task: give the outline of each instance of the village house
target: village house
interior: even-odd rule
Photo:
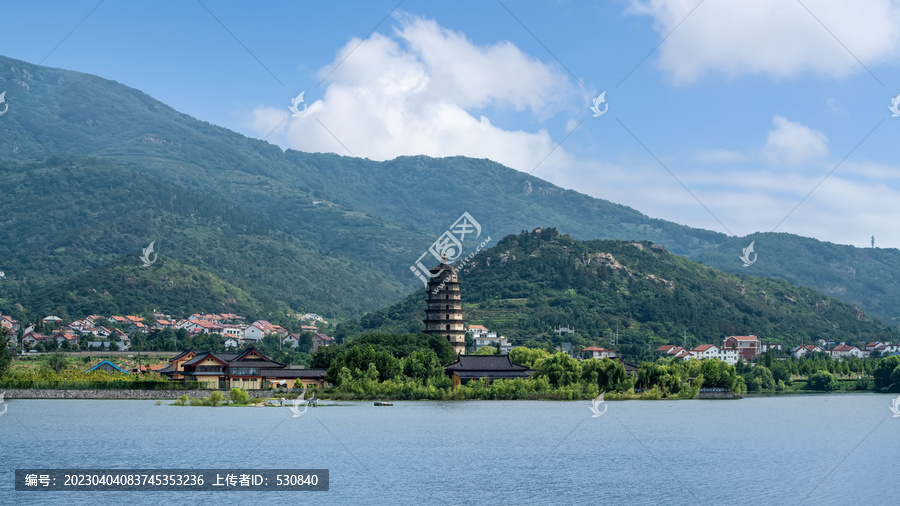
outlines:
[[[134,334],[132,333],[138,332],[145,333],[149,333],[150,329],[148,326],[141,322],[131,322],[128,328],[128,332]]]
[[[498,336],[496,332],[489,332],[485,333],[479,333],[477,338],[473,337],[473,347],[476,352],[481,348],[487,346],[496,347],[498,344],[502,352],[503,346],[510,347],[507,338],[503,336]]]
[[[59,344],[66,342],[72,345],[77,344],[78,338],[73,332],[60,329],[58,329],[49,337],[54,340]]]
[[[22,343],[24,346],[33,348],[39,343],[47,340],[48,338],[45,334],[38,333],[33,330],[27,330],[23,335],[22,339]]]
[[[226,349],[237,349],[239,346],[239,342],[236,338],[232,337],[228,337],[230,338],[225,339],[223,344]]]
[[[161,330],[166,329],[175,329],[175,322],[168,319],[162,318],[156,318],[156,328]]]
[[[590,346],[582,349],[580,354],[582,359],[589,359],[594,358],[598,359],[609,358],[617,358],[618,356],[617,352],[612,350],[607,350],[601,347]]]
[[[473,341],[484,335],[487,335],[489,332],[487,328],[481,325],[468,325],[468,331],[472,334]]]
[[[74,332],[78,334],[82,334],[87,333],[94,328],[94,324],[89,322],[85,320],[75,320],[70,323],[66,326]]]
[[[317,314],[313,313],[306,313],[300,317],[301,322],[302,321],[307,320],[312,320],[321,322],[327,324],[328,322],[321,316]]]
[[[330,337],[323,333],[316,333],[313,338],[313,345],[311,353],[315,353],[320,347],[330,346],[334,342],[334,338]]]
[[[260,322],[256,322],[244,329],[242,338],[244,342],[257,342],[261,341],[266,334],[266,330],[264,326],[257,324]]]
[[[673,357],[681,359],[691,359],[695,358],[693,354],[689,351],[679,346],[673,345],[664,345],[657,348],[657,353],[667,356]]]
[[[290,346],[292,349],[296,349],[299,345],[300,338],[300,334],[290,334],[282,339],[282,345],[286,346]]]
[[[770,350],[773,352],[778,351],[782,351],[783,347],[782,343],[761,343],[761,353],[766,353]]]
[[[808,353],[817,353],[825,351],[818,346],[814,345],[805,345],[803,346],[799,346],[795,348],[791,351],[792,356],[799,359],[803,356]]]
[[[105,327],[99,326],[91,329],[86,333],[97,337],[106,338],[111,334],[111,331]]]
[[[866,354],[856,346],[842,344],[829,351],[832,357],[832,358],[838,360],[842,360],[846,357],[852,357],[863,358]]]
[[[20,327],[20,323],[16,320],[9,316],[4,315],[0,315],[0,326],[8,329],[12,333],[16,333]]]
[[[719,359],[731,365],[736,364],[739,358],[738,351],[734,349],[726,349],[710,344],[703,344],[705,345],[700,345],[691,350],[693,356],[698,359],[708,359],[712,358]]]
[[[56,316],[48,316],[42,319],[42,320],[44,324],[57,325],[62,321],[62,319]]]
[[[745,361],[749,361],[759,355],[761,350],[759,338],[753,334],[749,336],[731,336],[725,339],[723,348],[727,350],[730,349],[737,350],[740,358]]]

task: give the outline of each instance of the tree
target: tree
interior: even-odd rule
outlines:
[[[891,384],[888,388],[894,391],[900,389],[900,365],[898,365],[893,371],[890,376]]]
[[[887,388],[892,384],[891,375],[896,367],[900,365],[900,356],[891,356],[880,360],[872,373],[874,383],[876,388]]]
[[[13,357],[8,347],[9,339],[6,328],[0,326],[0,378],[4,377],[10,369]]]
[[[773,390],[776,384],[771,371],[766,367],[762,365],[758,365],[752,369],[750,373],[744,375],[747,386],[749,391],[762,390]]]
[[[523,347],[516,347],[511,350],[510,355],[510,361],[515,364],[522,365],[530,368],[534,368],[534,364],[540,360],[550,356],[550,352],[543,349]]]
[[[624,367],[621,362],[607,358],[599,360],[593,359],[584,360],[581,364],[582,370],[582,379],[590,383],[597,384],[600,391],[604,392],[620,390],[623,386],[627,377]]]
[[[538,376],[547,378],[551,385],[557,388],[563,386],[567,386],[578,382],[581,377],[581,368],[577,360],[562,352],[560,352],[541,360],[534,365],[539,371]]]
[[[806,388],[812,390],[817,390],[832,391],[837,389],[837,384],[833,374],[823,370],[812,374],[809,378]]]
[[[55,372],[59,373],[67,368],[67,361],[66,356],[62,353],[57,352],[52,354],[48,357],[47,365]]]

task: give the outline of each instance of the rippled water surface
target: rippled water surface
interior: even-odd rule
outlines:
[[[643,401],[609,402],[606,414],[592,418],[590,402],[496,401],[450,402],[395,402],[393,407],[375,407],[370,401],[310,409],[298,419],[286,408],[178,407],[147,401],[83,400],[6,400],[7,412],[0,417],[0,504],[222,503],[227,504],[289,503],[340,504],[746,504],[897,504],[900,498],[896,475],[900,461],[900,418],[891,418],[891,396],[872,394],[839,394],[750,398],[727,401]],[[330,492],[14,492],[15,468],[330,468]]]

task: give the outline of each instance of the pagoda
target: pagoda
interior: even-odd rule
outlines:
[[[456,270],[446,262],[446,253],[440,265],[430,270],[431,278],[428,283],[426,295],[426,315],[424,321],[426,334],[438,334],[444,336],[453,346],[458,355],[465,354],[465,326],[463,318],[460,287]]]

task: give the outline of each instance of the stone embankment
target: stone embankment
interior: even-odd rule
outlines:
[[[191,398],[206,398],[211,394],[212,390],[140,390],[118,389],[6,389],[5,393],[5,399],[138,399],[161,400],[173,400],[185,395]],[[270,397],[276,395],[270,390],[248,390],[249,397]],[[228,392],[222,391],[227,396]]]

